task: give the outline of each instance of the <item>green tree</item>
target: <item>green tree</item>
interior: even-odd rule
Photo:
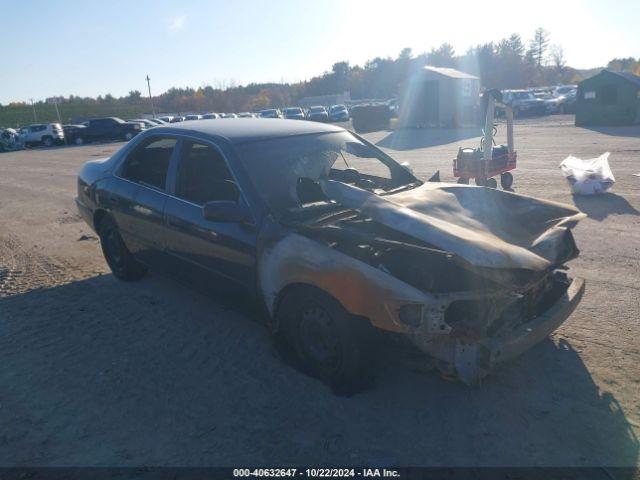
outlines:
[[[534,36],[530,43],[529,50],[531,56],[535,61],[537,68],[540,69],[544,62],[545,56],[549,42],[549,34],[545,29],[540,27],[535,30]]]
[[[412,49],[407,47],[402,49],[400,53],[399,52],[398,60],[403,61],[410,60],[412,57]]]
[[[432,49],[427,56],[427,60],[429,64],[438,67],[455,67],[456,63],[454,58],[456,54],[452,45],[448,43],[444,43],[436,49]]]
[[[141,98],[141,92],[137,90],[131,90],[128,95],[127,100],[134,102],[139,101]]]

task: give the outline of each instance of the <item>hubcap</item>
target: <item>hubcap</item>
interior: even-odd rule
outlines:
[[[306,353],[314,363],[318,365],[324,372],[334,370],[339,367],[341,361],[340,344],[333,320],[324,309],[318,306],[312,306],[303,311],[300,323],[300,341]]]
[[[119,268],[123,267],[124,257],[124,246],[120,237],[115,230],[109,230],[106,236],[106,247],[108,254],[110,260],[114,267]]]

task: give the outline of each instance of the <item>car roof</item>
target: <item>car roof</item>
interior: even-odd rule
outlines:
[[[339,132],[345,130],[336,126],[314,122],[295,120],[258,118],[239,118],[235,122],[220,122],[213,120],[205,120],[191,124],[176,124],[160,127],[163,131],[171,131],[177,133],[185,133],[194,132],[223,138],[232,143],[243,143],[274,138],[300,135]]]

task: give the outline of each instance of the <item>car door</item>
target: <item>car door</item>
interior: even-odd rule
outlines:
[[[111,140],[118,139],[118,123],[114,119],[108,118],[103,120],[102,119],[103,125],[103,132],[104,138]]]
[[[213,143],[184,139],[178,159],[172,194],[168,199],[165,208],[166,242],[167,253],[197,274],[213,274],[250,289],[255,286],[256,236],[256,228],[254,221],[232,222],[208,221],[203,215],[203,207],[206,202],[218,200],[231,200],[244,203],[244,199],[221,150]],[[226,188],[230,184],[234,185],[238,188]]]
[[[84,134],[87,140],[104,140],[104,133],[103,120],[99,119],[89,121],[88,127]]]
[[[106,202],[110,208],[126,245],[135,256],[146,264],[153,265],[162,263],[164,246],[163,236],[164,232],[164,214],[167,197],[166,191],[169,166],[177,150],[178,141],[176,137],[168,136],[152,136],[144,140],[128,154],[108,190]]]

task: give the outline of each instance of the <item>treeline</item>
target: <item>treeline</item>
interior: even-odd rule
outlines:
[[[476,46],[459,55],[449,43],[416,55],[408,48],[403,49],[396,58],[377,57],[361,65],[351,65],[345,61],[335,63],[331,70],[304,82],[250,84],[245,86],[229,85],[206,86],[197,88],[173,88],[153,98],[156,112],[228,112],[253,111],[265,108],[293,105],[303,97],[349,92],[352,99],[391,98],[397,95],[399,86],[411,73],[426,65],[455,68],[478,76],[484,88],[519,88],[577,82],[595,73],[600,69],[580,71],[567,66],[561,46],[550,43],[549,34],[540,27],[527,43],[516,33],[497,42],[490,42]],[[63,122],[77,121],[91,116],[106,115],[132,116],[151,112],[149,99],[137,90],[131,90],[127,96],[116,98],[110,94],[95,98],[73,96],[48,99],[34,104],[14,103],[0,109],[0,125],[12,125],[33,122],[33,109],[40,113],[38,121],[53,121],[58,118],[53,103],[57,104]],[[616,70],[640,72],[640,58],[612,59],[606,67]]]

